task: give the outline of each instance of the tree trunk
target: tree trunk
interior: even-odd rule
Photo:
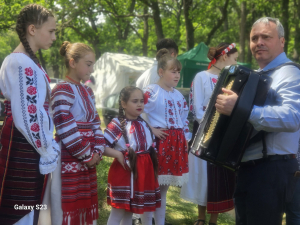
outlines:
[[[295,22],[295,30],[294,45],[294,49],[293,60],[299,62],[300,62],[300,27],[299,22]],[[300,0],[294,0],[294,4],[296,9],[295,17],[295,21],[299,21],[300,9]]]
[[[155,26],[156,36],[157,34],[157,40],[160,40],[164,38],[162,23],[160,15],[160,11],[159,7],[158,2],[157,0],[151,0],[151,7],[153,11],[153,18]]]
[[[241,4],[241,12],[240,29],[240,38],[239,43],[240,41],[240,47],[239,51],[240,51],[239,59],[241,62],[245,62],[245,47],[246,29],[246,19],[247,15],[246,8],[246,1],[243,1]]]
[[[190,9],[192,8],[193,0],[183,0],[183,6],[185,22],[186,30],[186,43],[187,51],[193,48],[194,46],[194,29],[193,25],[192,20],[190,17]]]
[[[224,7],[222,10],[222,17],[218,20],[216,24],[209,33],[207,38],[205,42],[206,45],[209,45],[214,34],[222,25],[224,21],[227,17],[227,9],[229,2],[229,0],[226,0]]]
[[[148,18],[146,15],[144,18],[144,28],[142,42],[143,56],[148,56],[148,43],[149,31]],[[148,7],[146,6],[144,6],[144,15],[148,14]]]
[[[288,51],[289,34],[289,0],[282,0],[282,24],[284,28],[285,32],[285,43],[284,50],[286,53],[287,55]]]

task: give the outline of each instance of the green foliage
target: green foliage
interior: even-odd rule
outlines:
[[[93,47],[98,58],[105,52],[119,52],[134,55],[143,55],[142,46],[142,40],[144,33],[144,17],[148,17],[148,57],[154,57],[156,52],[156,25],[152,16],[153,11],[150,4],[154,1],[138,0],[131,0],[127,1],[117,0],[50,0],[46,1],[36,0],[0,0],[0,63],[17,45],[17,38],[13,31],[17,15],[24,6],[31,3],[41,4],[55,12],[57,23],[57,40],[49,50],[42,52],[49,75],[63,78],[65,71],[62,58],[59,54],[59,49],[63,41],[78,42],[83,42]],[[239,48],[241,25],[246,27],[246,43],[245,55],[248,55],[249,35],[253,22],[263,16],[279,17],[282,21],[285,17],[282,11],[282,1],[273,0],[267,1],[260,0],[246,1],[246,24],[240,24],[241,4],[244,0],[236,0],[230,1],[227,10],[227,17],[208,41],[208,36],[222,17],[223,9],[226,0],[193,0],[192,6],[189,12],[189,17],[193,21],[195,45],[201,42],[209,42],[209,46],[214,46],[223,41],[237,43]],[[183,0],[159,0],[159,5],[164,37],[175,39],[179,47],[179,54],[186,52],[186,30],[183,12]],[[295,53],[300,54],[299,43],[296,38],[300,36],[296,31],[299,26],[299,12],[297,11],[300,0],[289,1],[289,15],[288,28],[290,32],[288,43],[288,57],[298,59]],[[251,57],[246,57],[246,61],[254,63]],[[145,5],[148,9],[148,13],[144,13]]]

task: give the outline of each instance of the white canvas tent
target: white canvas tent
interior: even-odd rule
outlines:
[[[146,57],[133,56],[124,54],[112,53],[104,53],[96,62],[94,66],[94,71],[92,75],[95,79],[96,83],[95,98],[96,96],[96,106],[101,107],[103,101],[107,96],[111,94],[120,92],[123,87],[130,85],[134,86],[137,79],[144,71],[151,67],[154,62],[154,59]]]

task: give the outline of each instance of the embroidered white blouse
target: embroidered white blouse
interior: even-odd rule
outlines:
[[[203,117],[206,108],[209,101],[218,78],[218,75],[212,74],[206,71],[202,71],[202,72],[196,74],[196,75],[192,83],[190,93],[189,100],[189,104],[190,110],[193,114],[194,116],[194,120],[195,120],[199,123],[200,123]]]
[[[146,113],[149,120],[149,124],[154,127],[166,128],[169,129],[173,128],[178,129],[178,128],[183,129],[186,139],[190,140],[191,136],[188,125],[190,123],[187,119],[189,110],[186,101],[184,97],[178,90],[174,89],[171,91],[167,91],[162,88],[157,84],[152,84],[143,89],[145,96],[148,96],[148,101],[145,105],[144,112]]]
[[[139,119],[135,120],[127,120],[126,123],[125,128],[127,132],[127,135],[130,147],[135,151],[148,150],[152,145],[154,138],[152,140],[150,129],[147,124],[143,121]],[[108,125],[104,131],[104,135],[107,145],[108,146],[113,148],[119,151],[124,151],[126,148],[126,144],[125,140],[123,136],[120,122],[118,118],[114,118]]]
[[[50,96],[51,90],[45,73],[43,69],[34,63],[32,59],[23,53],[12,53],[5,58],[0,71],[0,87],[3,94],[7,100],[11,102],[11,108],[13,120],[16,127],[24,136],[27,140],[36,150],[40,155],[39,169],[41,174],[47,174],[53,172],[57,166],[57,162],[60,151],[59,146],[53,138],[53,131],[54,127],[53,122],[49,115],[49,111],[45,111],[44,104],[50,101]]]

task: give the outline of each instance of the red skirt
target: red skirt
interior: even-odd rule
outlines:
[[[182,129],[170,129],[163,131],[169,134],[165,140],[156,139],[156,143],[158,143],[157,150],[158,148],[159,175],[158,180],[160,185],[182,186],[182,184],[188,182],[188,174],[189,170],[188,161],[188,147],[186,144],[186,140]]]
[[[15,223],[31,211],[30,209],[26,210],[16,210],[13,206],[35,206],[42,203],[43,195],[46,186],[47,176],[43,175],[39,172],[39,164],[40,156],[33,147],[19,131],[14,125],[12,116],[7,116],[5,118],[1,133],[1,141],[2,147],[0,151],[0,224],[10,225]]]
[[[63,143],[61,147],[62,157],[61,175],[62,185],[62,199],[63,221],[63,225],[68,224],[68,217],[71,225],[78,225],[86,223],[89,224],[93,224],[93,220],[98,219],[98,206],[97,183],[97,179],[96,168],[88,168],[85,163],[83,163],[79,160],[71,155],[66,148]],[[89,137],[87,136],[83,138],[87,138],[92,144],[94,141],[94,136]],[[90,131],[90,129],[78,129],[83,134]],[[84,215],[86,216],[81,216],[82,220],[80,224],[80,215]]]
[[[161,206],[161,199],[158,181],[155,177],[153,167],[152,161],[148,153],[137,154],[137,178],[133,182],[133,193],[131,193],[131,172],[124,169],[120,163],[115,159],[112,164],[109,171],[108,176],[107,203],[113,207],[120,209],[124,209],[131,212],[139,214],[143,214],[145,212],[154,211]]]

